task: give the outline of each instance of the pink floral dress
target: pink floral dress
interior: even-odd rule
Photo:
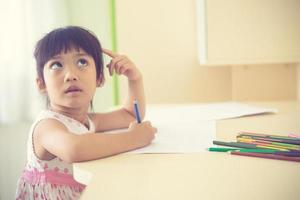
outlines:
[[[69,117],[49,110],[44,110],[31,127],[27,143],[27,162],[18,183],[16,194],[16,199],[20,199],[33,200],[37,199],[58,200],[70,200],[79,199],[80,195],[85,187],[85,186],[75,181],[73,177],[72,164],[66,162],[57,157],[48,161],[39,159],[34,152],[33,135],[33,131],[35,127],[41,120],[50,118],[58,120],[67,127],[69,131],[75,134],[83,134],[95,132],[95,127],[92,121],[89,118],[89,129],[79,122]]]

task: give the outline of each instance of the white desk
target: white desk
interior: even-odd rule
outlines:
[[[150,200],[159,199],[181,200],[186,199],[190,200],[194,199],[215,200],[225,199],[262,200],[280,200],[284,199],[289,200],[300,200],[300,163],[294,162],[248,157],[236,156],[225,153],[221,153],[205,152],[206,153],[183,154],[141,154],[137,155],[125,154],[104,159],[74,164],[74,176],[76,180],[88,185],[82,197],[83,200],[96,199]],[[271,103],[257,103],[253,104],[267,107],[278,108],[280,113],[274,115],[272,114],[217,121],[217,138],[221,140],[235,140],[235,136],[237,132],[243,130],[247,131],[266,132],[282,134],[291,132],[300,133],[300,102],[275,102]]]

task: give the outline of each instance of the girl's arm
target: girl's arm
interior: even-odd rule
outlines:
[[[157,130],[151,126],[150,122],[144,122],[139,124],[135,123],[131,123],[128,129],[116,132],[112,134],[98,133],[93,133],[78,135],[69,132],[65,126],[56,120],[52,119],[47,119],[40,122],[36,127],[34,133],[34,144],[35,152],[38,154],[38,148],[42,148],[54,156],[58,157],[70,163],[83,161],[97,159],[117,154],[138,148],[145,146],[151,143]],[[42,155],[37,155],[38,157],[42,158]]]
[[[135,99],[137,100],[141,116],[141,119],[143,119],[145,115],[145,98],[142,75],[138,69],[135,65],[130,59],[123,55],[116,54],[109,50],[103,48],[103,53],[104,53],[112,58],[111,62],[107,66],[109,70],[110,75],[113,75],[114,72],[119,75],[125,75],[128,79],[128,95],[124,104],[122,108],[115,111],[103,114],[94,114],[92,118],[96,126],[96,131],[102,131],[120,128],[127,127],[131,122],[135,120],[134,107],[133,103]]]

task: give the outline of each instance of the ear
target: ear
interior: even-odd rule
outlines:
[[[45,94],[47,92],[46,87],[46,86],[43,80],[39,78],[36,78],[36,83],[40,92],[43,94]]]
[[[104,80],[102,78],[98,78],[96,81],[96,86],[98,87],[102,87],[104,84]]]

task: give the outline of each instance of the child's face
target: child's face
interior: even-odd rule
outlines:
[[[88,108],[95,92],[97,86],[96,73],[96,68],[94,59],[80,48],[78,52],[76,49],[72,48],[67,53],[63,52],[53,57],[45,64],[43,72],[45,84],[44,87],[45,93],[46,91],[48,95],[50,100],[50,105],[71,108]]]

